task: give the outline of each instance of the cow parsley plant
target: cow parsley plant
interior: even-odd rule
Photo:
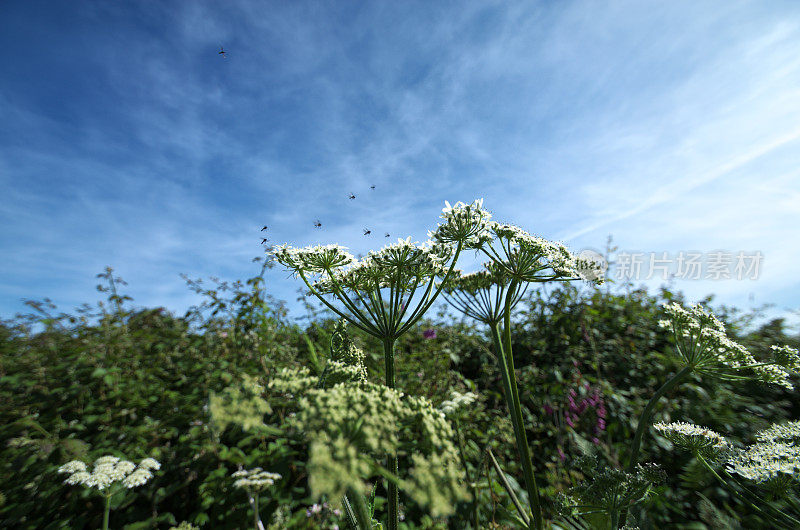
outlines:
[[[125,489],[131,489],[143,485],[153,478],[153,471],[160,469],[160,463],[152,458],[144,458],[138,465],[111,455],[98,458],[93,464],[91,472],[89,472],[87,464],[78,460],[71,461],[63,465],[58,469],[59,473],[69,475],[64,482],[70,485],[80,485],[95,490],[103,496],[105,500],[103,522],[103,530],[108,530],[111,499],[115,494]]]

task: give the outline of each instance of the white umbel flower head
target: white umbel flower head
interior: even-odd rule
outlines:
[[[274,247],[272,251],[273,259],[296,274],[300,272],[318,274],[328,272],[354,262],[354,258],[345,247],[333,244],[313,246],[302,248],[292,247],[284,244]]]
[[[89,480],[91,476],[88,472],[82,471],[78,471],[69,476],[65,481],[66,484],[72,485],[81,484],[85,484],[87,480]]]
[[[144,484],[153,476],[151,470],[160,468],[160,464],[152,458],[143,459],[138,468],[135,464],[127,460],[123,460],[111,455],[98,458],[93,465],[91,473],[87,472],[87,465],[80,461],[71,461],[57,469],[59,473],[67,473],[71,475],[64,482],[70,485],[81,485],[102,491],[117,484],[130,488]]]
[[[161,466],[159,462],[152,458],[145,458],[139,463],[139,467],[144,469],[153,470],[159,470]]]
[[[471,392],[469,392],[462,394],[454,389],[451,393],[451,399],[443,401],[439,408],[442,413],[447,416],[452,414],[462,407],[465,407],[471,404],[477,399],[477,395]]]
[[[776,364],[788,370],[796,373],[800,372],[800,354],[797,349],[789,346],[781,346],[773,345],[771,347]]]
[[[412,243],[410,237],[406,239],[398,239],[397,243],[386,246],[377,252],[370,252],[369,257],[371,265],[380,272],[382,286],[387,286],[396,282],[396,278],[404,278],[406,282],[418,281],[423,283],[436,276],[447,274],[446,260],[439,252],[433,249],[433,245],[430,241],[422,245],[416,242]]]
[[[513,278],[520,282],[542,282],[554,280],[573,280],[582,279],[598,285],[604,283],[604,270],[601,264],[593,259],[583,258],[570,252],[562,243],[552,241],[533,235],[518,227],[512,225],[490,222],[489,227],[497,241],[491,246],[484,247],[484,251]]]
[[[462,243],[465,248],[479,248],[482,244],[491,240],[491,236],[488,230],[488,225],[491,215],[487,210],[483,209],[483,199],[478,199],[469,204],[459,202],[452,206],[446,201],[441,216],[444,222],[438,225],[436,229],[428,234],[435,243],[450,244]]]
[[[94,464],[96,466],[102,466],[113,465],[120,461],[119,457],[112,456],[104,456],[97,459]]]
[[[234,483],[234,487],[242,488],[254,492],[259,492],[273,485],[275,481],[281,479],[281,475],[276,473],[265,471],[259,467],[249,470],[241,470],[234,472],[231,476],[237,479]]]
[[[313,284],[314,289],[321,293],[329,294],[341,291],[368,292],[386,288],[391,288],[401,291],[407,291],[431,281],[434,277],[446,274],[446,259],[429,244],[411,243],[411,237],[386,246],[378,251],[370,251],[368,255],[348,266],[332,270],[332,274],[324,275]]]
[[[756,439],[760,442],[800,442],[800,421],[792,421],[781,424],[775,424],[766,429],[761,431],[756,434]]]
[[[792,354],[789,350],[779,349],[780,353],[773,362],[760,362],[743,346],[727,337],[724,324],[712,313],[701,305],[697,304],[686,308],[674,302],[664,304],[664,310],[670,318],[668,326],[665,320],[658,323],[663,327],[671,327],[676,341],[678,353],[688,365],[698,372],[718,375],[722,377],[731,377],[725,372],[751,370],[755,378],[761,381],[780,385],[792,389],[790,377],[793,370],[793,363],[780,363]],[[743,374],[735,377],[741,379]]]
[[[677,447],[684,450],[707,457],[713,457],[728,449],[729,445],[725,438],[712,430],[697,426],[693,424],[684,422],[677,422],[669,423],[659,422],[652,426],[663,436],[669,440]]]
[[[129,489],[143,485],[149,481],[153,477],[152,473],[149,469],[140,467],[134,471],[129,475],[122,480],[122,485]]]
[[[81,461],[73,460],[61,466],[58,470],[59,473],[67,473],[71,474],[79,472],[85,472],[87,468],[86,464]]]
[[[800,470],[800,446],[779,442],[768,442],[755,444],[739,452],[729,459],[727,468],[729,472],[738,474],[743,477],[758,483],[770,483],[774,485],[785,484],[796,481]]]

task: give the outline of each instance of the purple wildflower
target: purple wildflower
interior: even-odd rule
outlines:
[[[426,339],[433,339],[437,338],[437,335],[435,330],[431,328],[426,330],[423,333],[423,337]]]

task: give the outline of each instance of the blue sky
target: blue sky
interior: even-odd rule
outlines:
[[[384,232],[421,239],[434,226],[443,202],[483,198],[496,217],[577,249],[602,249],[609,233],[628,252],[759,251],[764,255],[758,280],[675,280],[691,300],[715,292],[719,301],[744,307],[774,302],[778,314],[797,308],[800,291],[800,163],[800,3],[787,1],[342,2],[178,1],[65,2],[24,0],[0,3],[0,316],[9,317],[24,307],[20,299],[50,297],[65,311],[96,298],[94,275],[110,264],[126,280],[136,304],[183,310],[195,300],[178,275],[245,279],[256,270],[249,260],[262,254],[259,228],[267,223],[271,240],[299,245],[338,242],[360,253],[384,245]],[[277,269],[268,273],[271,293],[292,301],[299,285]]]

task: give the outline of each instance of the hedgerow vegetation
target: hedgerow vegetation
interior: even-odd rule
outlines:
[[[258,528],[350,528],[347,512],[365,508],[369,524],[391,528],[387,483],[397,483],[399,528],[534,528],[535,502],[530,497],[507,397],[508,387],[489,327],[435,307],[394,342],[394,383],[403,396],[387,388],[385,343],[307,299],[308,317],[298,322],[268,292],[263,273],[273,264],[259,260],[260,273],[243,282],[186,280],[203,302],[180,317],[162,308],[134,308],[111,268],[99,275],[105,300],[71,314],[60,313],[48,302],[28,302],[33,312],[0,323],[0,528],[101,528],[104,498],[89,488],[66,485],[56,470],[70,460],[90,462],[106,454],[137,461],[152,457],[162,466],[144,486],[120,489],[110,500],[110,528]],[[524,292],[512,316],[511,347],[521,418],[537,485],[542,525],[557,528],[602,528],[625,524],[642,528],[790,528],[798,513],[794,475],[780,491],[762,491],[749,482],[736,483],[708,451],[680,451],[681,439],[659,430],[646,429],[637,461],[659,464],[658,477],[626,473],[639,420],[657,390],[684,367],[675,353],[676,335],[658,322],[671,319],[663,303],[684,303],[682,295],[663,288],[656,296],[632,287],[590,287],[573,283],[550,283]],[[800,417],[795,390],[750,379],[722,378],[692,372],[654,403],[651,422],[690,422],[747,445],[755,442],[757,432]],[[754,314],[718,306],[715,310],[729,337],[762,359],[774,344],[800,347],[800,337],[788,334],[782,319],[753,327]],[[254,520],[253,488],[237,487],[235,473],[260,468],[280,476],[258,492],[258,514]],[[627,488],[631,498],[616,509],[580,509],[599,488]],[[348,411],[358,411],[355,428],[349,422]]]

